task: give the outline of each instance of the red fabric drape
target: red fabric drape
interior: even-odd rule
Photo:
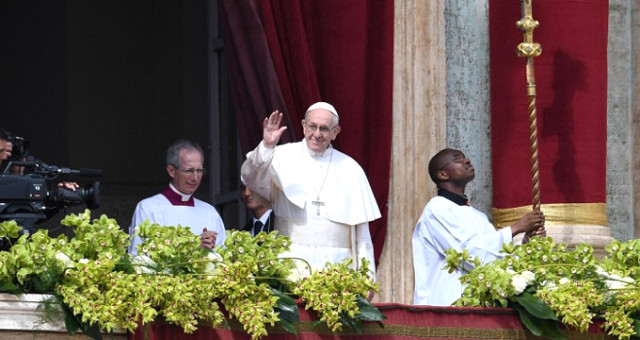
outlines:
[[[606,151],[608,0],[534,0],[533,5],[533,17],[541,23],[534,31],[534,41],[542,45],[542,55],[534,58],[537,95],[539,162],[541,203],[601,203],[606,201]],[[490,20],[491,89],[492,117],[492,156],[494,193],[493,202],[497,209],[525,206],[531,204],[531,182],[529,152],[528,112],[525,85],[525,59],[516,55],[515,48],[523,39],[522,31],[514,25],[521,17],[520,0],[489,0]]]
[[[282,142],[289,142],[299,139],[294,135],[288,108],[287,110],[269,49],[260,15],[258,0],[237,1],[233,0],[224,0],[220,3],[224,52],[227,62],[231,88],[230,92],[234,109],[237,119],[238,132],[243,153],[247,152],[255,147],[262,138],[262,121],[273,110],[278,109],[285,113],[285,123],[289,128],[282,137]]]
[[[300,308],[300,322],[297,337],[278,328],[268,329],[269,335],[262,339],[267,340],[273,339],[282,340],[324,340],[333,339],[350,340],[371,339],[384,340],[388,339],[401,340],[436,339],[528,339],[534,337],[525,328],[514,309],[508,308],[477,308],[410,306],[395,304],[375,304],[388,319],[382,322],[385,328],[379,327],[376,323],[370,322],[363,323],[362,333],[358,334],[352,330],[346,329],[339,333],[333,333],[324,325],[313,327],[311,323],[317,319],[317,314]],[[211,328],[201,324],[198,330],[192,334],[185,334],[180,327],[159,323],[139,327],[134,333],[129,335],[129,340],[192,340],[227,339],[246,340],[250,339],[239,324],[232,322],[230,328]],[[569,339],[605,339],[606,337],[601,327],[602,321],[596,320],[590,326],[588,332],[564,331],[564,335]]]
[[[270,107],[261,113],[236,110],[239,119],[260,128],[257,116],[262,120],[265,115],[275,109],[283,110],[289,118],[289,131],[294,131],[296,140],[302,139],[301,121],[308,106],[320,100],[332,103],[339,113],[342,131],[334,143],[335,147],[353,157],[363,168],[370,182],[383,217],[370,225],[377,260],[381,253],[386,233],[386,223],[391,144],[393,55],[393,2],[359,0],[355,1],[329,0],[318,1],[260,0],[259,5],[249,8],[259,13],[260,25],[252,25],[253,39],[260,40],[260,51],[242,50],[249,55],[234,59],[240,52],[230,52],[229,64],[238,64],[230,70],[234,103],[246,101],[246,96],[254,96],[250,101],[264,101],[264,105],[287,105]],[[246,76],[247,72],[262,72],[263,67],[270,76],[260,76],[266,82],[258,84],[279,91],[282,102],[270,101],[260,94],[269,91],[261,90],[255,96],[249,87],[254,76]],[[225,2],[224,14],[228,21],[246,26],[255,20],[253,13],[248,17],[237,9],[236,1],[229,0]],[[252,149],[261,138],[261,134],[244,124],[238,128],[251,130],[240,135],[252,140],[243,144],[244,151]],[[233,37],[247,33],[235,30],[234,25],[228,25],[224,40],[228,49],[237,47],[226,42],[246,39]],[[268,59],[264,55],[263,36],[268,43]],[[265,57],[259,64],[253,59]]]

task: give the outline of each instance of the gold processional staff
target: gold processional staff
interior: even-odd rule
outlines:
[[[517,46],[517,52],[518,56],[526,58],[526,74],[529,122],[529,147],[531,164],[532,194],[533,210],[540,210],[540,193],[539,176],[538,153],[536,106],[536,90],[534,68],[533,58],[539,56],[542,52],[540,44],[533,42],[533,30],[539,26],[539,22],[533,19],[532,12],[532,0],[521,0],[522,8],[522,19],[515,24],[524,31],[524,41]]]

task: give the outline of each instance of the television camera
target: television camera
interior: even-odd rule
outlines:
[[[54,215],[63,207],[74,206],[85,204],[87,208],[92,209],[98,208],[100,204],[100,179],[102,175],[102,170],[81,168],[73,169],[49,165],[27,156],[27,160],[10,160],[4,170],[0,174],[0,221],[11,220],[16,220],[19,225],[23,227],[25,232],[32,233],[36,224],[45,221]],[[22,139],[18,139],[19,153],[23,158],[28,153]],[[74,190],[65,187],[64,182],[75,182],[80,186]],[[21,167],[21,174],[15,174],[10,171],[15,167]]]

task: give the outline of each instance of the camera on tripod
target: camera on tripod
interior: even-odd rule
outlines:
[[[87,208],[92,209],[98,208],[100,204],[100,179],[102,175],[102,170],[96,169],[74,169],[52,166],[28,156],[28,144],[25,144],[24,139],[17,137],[19,151],[14,153],[25,160],[10,159],[4,171],[0,173],[0,221],[9,220],[15,220],[28,232],[33,232],[35,224],[47,220],[64,207],[74,206],[85,204]],[[73,181],[80,186],[74,190],[64,187],[63,183]],[[21,167],[21,174],[15,174],[10,171],[14,167]]]

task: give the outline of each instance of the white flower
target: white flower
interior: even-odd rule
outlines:
[[[300,261],[295,261],[296,265],[293,269],[291,269],[289,274],[286,279],[292,282],[297,283],[301,280],[311,275],[311,273],[305,262]]]
[[[207,262],[203,271],[205,274],[214,275],[216,274],[221,270],[217,267],[220,266],[224,267],[223,258],[218,254],[214,252],[211,252],[207,254],[207,258],[208,262]]]
[[[534,283],[535,279],[535,275],[533,272],[526,270],[528,271],[524,271],[520,274],[526,281],[527,285],[530,285]]]
[[[512,279],[511,283],[514,289],[514,294],[517,295],[522,293],[527,287],[528,286],[526,277],[521,274],[517,274],[512,277]]]
[[[59,252],[56,253],[55,258],[59,261],[63,268],[70,268],[74,267],[74,264],[72,260],[65,254],[59,251]]]
[[[89,263],[89,260],[85,258],[82,259],[78,261],[78,262],[82,264],[86,264]]]
[[[558,281],[559,285],[563,285],[567,284],[571,282],[568,278],[564,277],[563,277]]]
[[[547,290],[552,291],[557,289],[557,286],[555,282],[553,281],[546,280],[542,282],[542,287]]]
[[[611,290],[618,290],[628,288],[629,284],[633,284],[633,279],[626,277],[622,278],[615,274],[613,274],[609,276],[610,280],[605,280],[605,285]]]
[[[155,269],[156,263],[147,256],[145,255],[138,255],[133,257],[131,261],[134,271],[138,274],[152,274],[156,272]]]

